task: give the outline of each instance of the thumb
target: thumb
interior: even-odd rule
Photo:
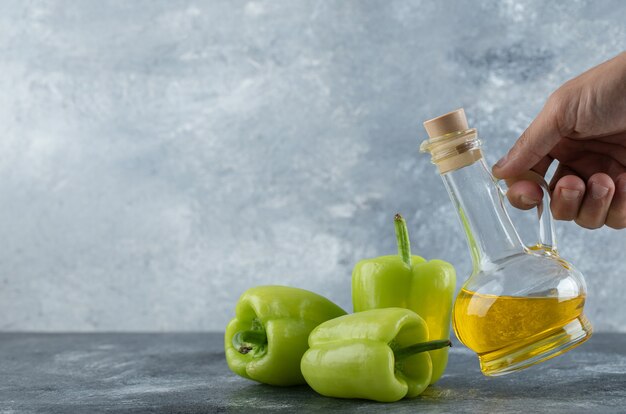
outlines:
[[[533,167],[546,156],[562,137],[559,128],[557,120],[560,115],[558,110],[561,105],[555,105],[553,99],[549,99],[545,106],[538,115],[515,143],[508,153],[499,161],[493,166],[493,174],[498,178],[511,178],[519,175]]]

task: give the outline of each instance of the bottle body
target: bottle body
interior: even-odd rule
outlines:
[[[529,251],[505,260],[491,272],[480,271],[470,277],[458,294],[453,311],[453,326],[458,339],[478,355],[483,373],[492,376],[505,374],[519,370],[556,356],[582,343],[591,336],[592,328],[583,311],[586,295],[582,275],[563,259],[545,256]],[[526,279],[525,286],[521,287],[517,284],[507,282],[516,279]]]

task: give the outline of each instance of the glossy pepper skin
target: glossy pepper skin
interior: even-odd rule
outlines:
[[[304,355],[301,362],[301,370],[307,382],[316,392],[329,397],[369,399],[382,402],[392,402],[407,397],[415,397],[424,391],[430,383],[432,374],[432,365],[429,353],[424,351],[438,347],[449,346],[449,340],[427,342],[429,337],[428,330],[425,321],[412,311],[401,308],[386,308],[366,311],[343,316],[326,322],[314,329],[309,338],[309,348]]]
[[[449,338],[452,307],[456,280],[455,268],[445,261],[437,260],[427,261],[419,256],[411,255],[408,233],[404,219],[399,214],[394,217],[399,254],[363,260],[357,263],[352,272],[352,295],[354,311],[359,312],[371,309],[391,307],[407,308],[415,312],[426,321],[431,337],[441,339]],[[431,384],[440,379],[446,368],[448,357],[448,348],[430,351],[433,367]]]
[[[224,340],[226,358],[229,368],[240,376],[267,384],[286,386],[306,383],[300,371],[300,359],[308,347],[307,340],[311,331],[322,322],[346,314],[344,310],[325,298],[312,292],[301,289],[283,286],[260,286],[249,289],[242,294],[236,306],[236,317],[230,321],[226,329]]]

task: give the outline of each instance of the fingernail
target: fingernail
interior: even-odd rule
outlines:
[[[521,195],[520,197],[520,201],[524,204],[530,206],[532,206],[538,204],[538,200],[534,200],[531,198],[524,195]]]
[[[494,166],[494,167],[501,168],[507,163],[509,156],[508,152],[507,154],[498,161],[497,162]]]
[[[606,187],[596,183],[591,183],[591,195],[593,199],[599,199],[603,198],[608,194],[609,190],[610,189]]]
[[[563,199],[571,201],[572,200],[577,200],[581,195],[581,191],[563,188],[559,191]]]

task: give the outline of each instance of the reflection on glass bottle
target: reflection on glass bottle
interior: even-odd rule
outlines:
[[[459,293],[454,306],[453,319],[455,333],[461,342],[478,354],[484,375],[501,375],[522,369],[558,355],[583,342],[591,336],[592,328],[583,313],[586,291],[584,278],[573,266],[558,255],[549,208],[549,195],[543,179],[530,173],[525,177],[541,183],[545,193],[543,203],[538,209],[540,222],[539,243],[531,247],[524,247],[503,206],[503,193],[484,162],[476,130],[468,128],[465,112],[461,109],[423,123],[430,138],[422,144],[421,151],[430,153],[442,177],[466,234],[473,263],[473,272]]]

